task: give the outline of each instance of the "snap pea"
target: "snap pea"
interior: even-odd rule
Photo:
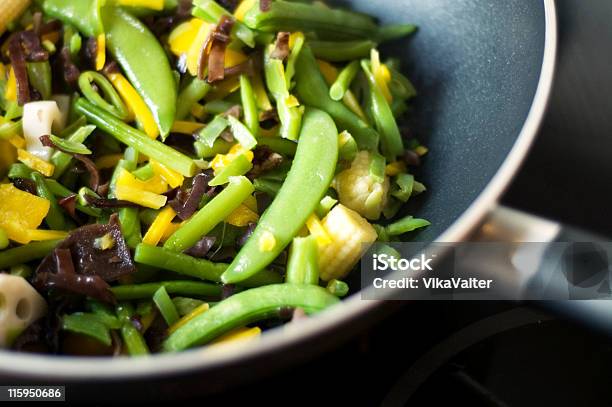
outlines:
[[[351,61],[360,58],[365,58],[369,56],[371,50],[377,46],[377,43],[369,40],[341,41],[329,41],[309,40],[308,44],[312,51],[315,57],[332,62],[336,62]]]
[[[361,64],[370,85],[371,103],[372,112],[377,129],[381,136],[382,152],[389,161],[394,161],[395,158],[403,153],[404,148],[398,126],[392,111],[389,105],[377,83],[371,70],[370,62],[366,60],[362,60]]]
[[[269,47],[264,62],[264,71],[267,86],[276,101],[276,106],[281,124],[281,129],[280,131],[281,137],[291,140],[296,140],[300,129],[302,117],[302,109],[297,106],[291,106],[287,103],[290,96],[287,86],[283,63],[280,59],[270,58],[270,51],[273,46]]]
[[[415,27],[411,25],[396,25],[384,27],[379,27],[372,18],[366,15],[345,10],[325,8],[315,4],[284,1],[276,1],[271,3],[269,10],[263,12],[256,4],[247,12],[244,18],[244,23],[252,29],[267,32],[290,31],[314,32],[318,38],[330,38],[353,39],[366,38],[378,41],[384,41],[389,40],[407,35],[414,31]]]
[[[105,0],[81,0],[77,1],[71,0],[44,0],[42,6],[45,13],[66,23],[71,24],[88,37],[93,37],[104,32],[104,28],[101,16],[101,7],[105,4]]]
[[[370,127],[360,118],[350,110],[342,103],[331,99],[329,95],[329,89],[319,69],[312,53],[308,46],[304,46],[300,54],[296,68],[296,88],[297,94],[301,102],[309,106],[315,107],[324,111],[331,115],[340,128],[348,130],[355,139],[361,149],[376,150],[378,146],[379,135],[375,130]]]
[[[295,158],[285,181],[272,203],[261,217],[252,235],[222,276],[223,283],[238,283],[258,272],[271,263],[290,242],[304,224],[309,215],[313,212],[330,185],[336,165],[338,154],[338,140],[336,127],[330,116],[324,112],[316,109],[307,109],[305,114]],[[260,246],[260,239],[273,240],[272,248]]]
[[[215,284],[183,280],[177,281],[167,281],[129,285],[123,285],[112,287],[111,290],[118,300],[130,300],[146,298],[150,298],[160,287],[164,286],[169,294],[173,294],[208,297],[218,297],[221,293],[221,285]]]
[[[337,303],[338,299],[323,288],[315,285],[287,284],[274,284],[247,290],[236,294],[220,302],[209,310],[197,316],[172,333],[163,343],[163,350],[167,352],[179,351],[188,348],[206,343],[228,331],[246,324],[277,316],[282,309],[290,307],[303,309],[308,315],[321,311],[330,306]]]
[[[96,315],[82,312],[77,312],[73,314],[66,315],[62,318],[62,329],[68,331],[88,336],[97,340],[106,346],[110,346],[112,342],[109,330],[107,326]]]
[[[176,251],[181,252],[190,248],[217,225],[230,215],[254,190],[253,186],[249,180],[243,176],[231,177],[228,185],[216,196],[197,212],[166,240],[163,247]]]
[[[141,244],[136,247],[134,259],[137,263],[149,265],[199,279],[215,282],[221,282],[220,276],[226,269],[228,265],[223,263],[214,263],[208,260],[195,258],[186,254],[180,253],[160,247],[143,244]],[[252,277],[242,282],[241,285],[247,287],[252,287],[281,282],[281,278],[279,274],[275,272],[267,270],[263,270]]]
[[[42,61],[40,62],[28,62],[26,65],[29,82],[41,95],[44,100],[50,100],[52,93],[52,76],[51,67],[49,61]]]
[[[342,100],[345,94],[349,88],[352,81],[355,77],[359,69],[359,61],[353,61],[344,68],[339,74],[337,78],[330,88],[329,94],[332,99],[336,101]]]
[[[196,166],[192,159],[172,148],[156,140],[153,140],[142,132],[122,122],[109,113],[91,103],[85,99],[81,98],[76,102],[75,107],[78,112],[86,116],[88,120],[121,142],[133,148],[137,151],[161,163],[185,176],[189,177],[194,175],[196,171]]]
[[[286,282],[292,284],[318,284],[319,276],[319,271],[317,251],[317,245],[316,238],[311,235],[303,238],[299,237],[294,238],[291,247],[287,264]]]
[[[46,256],[62,241],[61,240],[50,240],[37,242],[33,242],[20,246],[2,251],[0,251],[0,269],[4,269],[12,266],[29,262]]]
[[[162,47],[157,39],[142,22],[121,8],[113,7],[105,7],[102,14],[106,36],[107,47],[126,74],[131,83],[141,96],[153,115],[163,138],[169,133],[174,122],[176,114],[177,88],[175,79],[167,57]]]
[[[79,76],[78,83],[80,89],[83,94],[90,102],[112,114],[121,120],[126,120],[130,113],[127,107],[111,83],[102,75],[93,71],[85,71]],[[99,88],[103,95],[102,97],[98,91],[93,88],[92,82]]]
[[[20,178],[29,179],[33,171],[30,167],[22,163],[14,163],[9,167],[8,178],[11,179]]]
[[[188,116],[193,105],[205,97],[208,92],[210,91],[211,87],[205,80],[201,80],[195,77],[179,94],[177,99],[176,118],[178,120],[182,120]]]
[[[45,178],[39,172],[33,172],[31,175],[31,179],[35,182],[37,193],[41,198],[47,199],[50,203],[50,207],[45,220],[50,229],[59,230],[70,230],[70,225],[66,220],[58,203],[55,197],[51,192],[46,184]]]
[[[257,136],[259,132],[259,120],[257,104],[250,79],[245,75],[240,75],[240,87],[241,99],[244,115],[245,122],[252,135]]]

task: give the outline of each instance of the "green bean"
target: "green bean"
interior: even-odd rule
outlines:
[[[167,324],[169,326],[170,326],[179,320],[179,315],[174,304],[170,298],[165,288],[162,286],[153,294],[153,300]]]
[[[88,336],[98,341],[107,346],[111,345],[112,341],[108,327],[104,325],[96,315],[81,312],[77,312],[70,315],[64,315],[62,319],[62,330],[69,331]]]
[[[366,15],[339,9],[323,8],[315,4],[283,1],[271,2],[270,10],[262,11],[256,5],[245,14],[244,23],[252,29],[267,32],[290,31],[314,32],[318,38],[333,38],[352,39],[367,38],[378,41],[383,41],[401,37],[414,31],[414,26],[402,25],[379,28],[372,18]]]
[[[48,200],[50,203],[50,207],[45,220],[50,229],[59,230],[69,230],[70,226],[64,217],[61,208],[56,199],[47,186],[44,178],[39,172],[33,172],[31,175],[31,179],[35,182],[38,196]]]
[[[149,208],[145,208],[139,212],[139,217],[141,222],[145,225],[151,225],[160,212],[162,210],[157,210]]]
[[[299,58],[296,68],[296,90],[301,103],[321,109],[331,115],[340,128],[348,130],[355,139],[361,149],[376,150],[378,146],[379,134],[369,126],[342,103],[334,100],[330,98],[328,88],[309,47],[304,46]]]
[[[19,135],[22,131],[22,121],[20,120],[15,122],[11,122],[11,121],[0,124],[0,140],[6,140],[16,135]]]
[[[216,284],[183,280],[176,281],[167,281],[129,285],[123,285],[112,287],[111,290],[118,300],[132,300],[146,298],[151,298],[154,293],[162,286],[166,287],[167,292],[171,294],[189,295],[207,297],[218,297],[221,293],[221,286]]]
[[[309,40],[308,44],[314,54],[317,58],[332,62],[336,62],[351,61],[360,58],[365,58],[369,56],[371,50],[377,46],[375,42],[368,40],[344,41],[327,41]]]
[[[79,76],[78,83],[79,87],[85,98],[98,107],[100,107],[121,120],[126,120],[129,116],[130,112],[125,104],[111,83],[102,75],[93,71],[85,71]],[[102,97],[98,91],[93,88],[92,82],[99,88],[103,95]]]
[[[230,178],[228,186],[224,189],[201,209],[197,212],[184,224],[174,233],[168,238],[164,245],[165,248],[180,252],[190,248],[217,225],[230,215],[254,190],[253,186],[249,180],[243,176]]]
[[[345,94],[349,88],[359,69],[359,61],[353,61],[346,66],[340,73],[335,81],[330,88],[329,94],[332,99],[336,101],[339,101],[343,99]]]
[[[260,137],[257,141],[259,145],[267,146],[270,150],[288,157],[293,157],[295,154],[297,146],[296,142],[286,139],[278,137]]]
[[[203,143],[209,147],[213,146],[215,142],[221,134],[229,125],[229,124],[226,118],[220,115],[216,115],[214,119],[198,132],[198,139]]]
[[[398,126],[393,114],[388,103],[378,85],[371,70],[370,63],[366,60],[362,60],[361,64],[370,85],[371,101],[371,106],[374,119],[377,129],[381,136],[382,152],[389,161],[394,161],[396,157],[403,153],[404,148]]]
[[[203,158],[211,158],[218,154],[226,154],[230,149],[233,144],[221,138],[217,138],[213,144],[212,147],[200,141],[194,141],[194,148],[198,157]]]
[[[21,178],[25,179],[29,179],[33,171],[30,167],[22,163],[15,163],[10,166],[8,174],[9,179]]]
[[[196,171],[196,166],[192,159],[169,146],[150,138],[142,132],[122,122],[102,109],[81,98],[76,103],[76,107],[77,111],[83,114],[92,122],[119,141],[133,148],[137,151],[161,163],[185,176],[190,177],[194,175]]]
[[[194,8],[192,12],[193,15],[213,24],[217,24],[223,15],[233,17],[230,13],[213,0],[196,0],[193,2]],[[236,21],[232,30],[232,35],[240,39],[247,45],[252,48],[255,46],[255,32],[239,21]]]
[[[281,137],[291,140],[296,140],[300,129],[302,117],[302,108],[295,106],[291,108],[288,104],[289,94],[286,83],[283,62],[279,59],[270,58],[269,55],[272,45],[266,54],[264,65],[264,70],[267,87],[276,101],[276,106],[281,124],[281,129],[280,131]]]
[[[128,303],[120,303],[116,308],[117,315],[122,324],[121,331],[123,343],[126,347],[129,354],[133,356],[148,355],[150,352],[146,343],[140,332],[132,323],[131,318],[134,314],[133,307]]]
[[[205,80],[201,80],[195,77],[179,94],[177,100],[176,120],[181,120],[187,117],[189,114],[193,105],[205,97],[208,92],[210,91],[211,87]]]
[[[254,167],[251,161],[247,159],[245,155],[241,154],[233,159],[229,164],[219,171],[217,175],[209,182],[209,186],[216,186],[223,185],[229,182],[230,177],[244,175]]]
[[[306,219],[315,209],[330,185],[336,165],[338,155],[338,140],[336,127],[330,116],[318,109],[308,109],[305,114],[295,158],[286,179],[274,200],[261,217],[252,235],[236,256],[221,278],[224,283],[238,283],[258,272],[270,264],[291,241],[305,223]],[[260,244],[265,240],[273,242],[272,247],[265,247]]]
[[[28,62],[26,65],[29,82],[40,94],[45,101],[51,99],[52,91],[52,78],[51,67],[49,61],[43,61],[39,62]]]
[[[71,163],[73,159],[72,155],[66,153],[61,151],[57,151],[52,154],[51,161],[55,166],[53,178],[57,179],[64,173]],[[65,137],[65,140],[76,143],[84,143],[89,136],[94,131],[96,127],[92,125],[84,125],[86,126],[81,126]]]
[[[289,255],[287,266],[286,282],[292,284],[318,284],[319,278],[318,253],[316,238],[311,235],[306,237],[297,237],[293,239]]]
[[[31,267],[25,264],[21,264],[19,265],[11,266],[9,270],[9,274],[13,275],[27,279],[32,275],[33,271]]]
[[[214,101],[207,102],[204,106],[204,111],[207,113],[217,115],[224,113],[236,104],[225,100],[212,100]]]
[[[133,249],[142,242],[141,227],[138,212],[138,208],[127,207],[119,209],[119,217],[122,233],[128,246]]]
[[[282,182],[264,179],[265,178],[256,178],[253,183],[255,190],[261,192],[265,193],[272,197],[276,196],[282,185]]]
[[[9,245],[9,240],[8,236],[6,232],[3,228],[0,228],[0,250],[2,250],[6,249]]]
[[[220,302],[209,310],[197,316],[175,331],[163,342],[163,350],[169,352],[181,350],[206,343],[228,331],[257,321],[277,316],[281,310],[289,307],[302,309],[308,314],[316,313],[338,302],[337,298],[322,288],[314,285],[286,284],[274,284],[251,289],[235,294]]]
[[[259,115],[256,101],[251,82],[247,75],[240,75],[240,87],[241,99],[244,115],[245,122],[251,133],[256,137],[259,133]]]
[[[223,263],[216,263],[203,259],[198,259],[188,255],[163,248],[144,244],[140,244],[136,248],[134,259],[137,263],[154,266],[166,270],[174,271],[179,274],[214,282],[220,282],[222,273],[226,270],[228,265]],[[280,275],[274,271],[264,270],[252,277],[242,282],[241,285],[247,287],[252,287],[269,284],[277,283],[281,281]]]
[[[102,0],[81,0],[77,1],[71,0],[45,0],[42,4],[43,9],[47,15],[58,19],[69,24],[73,24],[88,37],[93,37],[104,32],[104,28],[100,14],[100,10],[106,1]]]
[[[29,262],[46,256],[62,241],[61,240],[50,240],[37,242],[33,242],[20,246],[2,251],[0,251],[0,269],[4,269],[13,266]]]
[[[326,289],[332,294],[338,297],[343,297],[347,295],[349,290],[349,289],[348,285],[344,282],[340,280],[334,279],[333,279],[328,282]]]
[[[233,116],[229,115],[227,118],[234,137],[244,148],[249,150],[254,148],[257,144],[257,141],[254,136],[246,126]]]

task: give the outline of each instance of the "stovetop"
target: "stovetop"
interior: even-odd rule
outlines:
[[[612,340],[568,321],[560,320],[530,305],[492,302],[456,302],[452,303],[432,302],[405,303],[395,314],[350,342],[303,365],[268,378],[253,378],[253,383],[217,396],[210,402],[259,401],[269,404],[304,404],[309,403],[346,405],[423,406],[456,404],[473,406],[612,405],[609,383],[612,373]],[[561,221],[612,237],[612,197],[609,186],[612,163],[612,54],[610,46],[612,38],[612,3],[608,0],[557,0],[560,34],[558,69],[549,109],[538,138],[524,166],[502,200],[503,204]]]

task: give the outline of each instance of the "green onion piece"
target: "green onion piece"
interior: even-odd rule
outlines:
[[[295,66],[300,53],[304,44],[305,39],[303,35],[297,35],[295,39],[293,46],[289,55],[287,59],[285,76],[287,89],[291,89],[293,85],[292,81],[295,74]]]
[[[312,235],[302,238],[294,237],[290,250],[287,266],[286,282],[292,284],[318,284],[319,278],[318,251],[316,238]]]
[[[210,186],[217,186],[225,184],[229,182],[230,177],[235,176],[240,176],[246,174],[253,166],[251,162],[247,158],[245,154],[241,154],[233,159],[230,163],[221,170],[209,183]]]
[[[177,281],[167,281],[129,285],[123,285],[112,287],[111,290],[118,300],[129,300],[151,298],[158,289],[163,286],[168,293],[193,296],[216,297],[221,294],[221,286],[216,284],[183,280]]]
[[[375,42],[368,40],[344,41],[323,41],[313,40],[308,42],[309,45],[313,53],[317,58],[332,62],[350,61],[361,58],[365,58],[369,56],[372,48],[378,46]]]
[[[200,141],[194,141],[194,148],[198,157],[203,158],[211,158],[218,154],[224,154],[228,152],[232,145],[231,143],[221,138],[217,138],[211,148],[207,144]]]
[[[345,94],[349,88],[359,69],[359,62],[355,60],[347,65],[339,74],[337,78],[330,88],[329,94],[332,99],[338,101],[342,100]]]
[[[247,75],[240,75],[240,88],[241,100],[243,108],[245,122],[249,130],[253,135],[258,136],[260,127],[259,124],[259,114],[256,100],[250,79]]]
[[[399,188],[399,189],[391,193],[391,195],[403,202],[407,202],[412,194],[415,181],[413,175],[405,173],[401,173],[397,175],[395,182]]]
[[[413,216],[407,216],[393,223],[386,226],[386,230],[389,235],[394,236],[400,235],[414,230],[420,228],[428,226],[432,223],[424,219],[416,218],[411,217]]]
[[[214,100],[204,104],[204,111],[209,114],[218,115],[224,113],[231,108],[237,104],[224,100]]]
[[[106,326],[111,329],[117,329],[121,328],[121,323],[117,317],[113,309],[108,305],[93,299],[86,299],[86,308],[102,322]]]
[[[203,143],[209,147],[212,147],[217,139],[221,134],[229,125],[228,121],[222,116],[218,115],[207,125],[198,133],[198,139]]]
[[[153,300],[160,312],[162,316],[168,325],[169,326],[173,325],[180,318],[177,311],[165,288],[162,286],[157,290],[153,296]]]
[[[126,120],[129,116],[129,110],[111,83],[102,75],[96,72],[90,71],[86,71],[81,74],[78,80],[78,84],[81,91],[88,101],[106,111],[121,120]],[[92,82],[100,89],[103,96],[93,87]]]
[[[106,346],[110,346],[112,342],[108,327],[103,323],[100,320],[96,315],[87,313],[78,312],[73,314],[64,316],[62,320],[62,329],[76,333],[85,335],[97,340]]]
[[[123,342],[127,349],[129,354],[133,356],[144,355],[148,355],[150,352],[146,343],[141,333],[132,323],[131,318],[134,314],[133,307],[128,303],[121,303],[116,308],[117,315],[122,325],[121,331]]]
[[[253,135],[249,130],[244,124],[234,117],[230,115],[228,118],[229,124],[232,131],[234,137],[244,148],[249,150],[253,148],[257,145],[257,141]]]
[[[152,165],[148,163],[148,164],[145,165],[133,171],[132,172],[132,176],[133,175],[137,178],[143,181],[146,181],[152,178],[155,174]]]
[[[182,120],[188,116],[194,104],[205,97],[208,92],[210,91],[211,87],[205,80],[201,80],[195,77],[179,94],[177,98],[176,120]]]
[[[297,147],[297,143],[293,141],[286,139],[278,137],[260,137],[257,141],[259,145],[263,145],[269,148],[274,152],[281,154],[288,157],[294,157]]]
[[[334,279],[333,279],[328,282],[326,289],[332,294],[337,296],[338,297],[343,297],[348,294],[349,289],[348,284],[340,280]]]
[[[72,141],[68,139],[63,139],[54,135],[50,135],[51,141],[60,149],[66,151],[70,153],[86,155],[92,154],[91,150],[88,149],[84,144],[77,142]]]

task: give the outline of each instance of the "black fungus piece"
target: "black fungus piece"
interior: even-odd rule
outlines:
[[[192,187],[186,198],[185,197],[183,203],[178,199],[173,200],[170,204],[177,213],[177,214],[182,220],[186,220],[194,214],[197,209],[202,198],[209,188],[208,184],[212,177],[210,173],[206,172],[197,175],[193,178]]]
[[[199,258],[203,258],[207,255],[214,245],[216,241],[216,236],[206,236],[201,239],[193,246],[185,251],[186,254]]]
[[[210,42],[210,50],[208,54],[208,82],[211,83],[218,81],[223,80],[225,76],[225,51],[227,46],[230,41],[230,33],[234,23],[233,18],[224,15],[209,36]]]
[[[289,47],[289,43],[290,33],[288,32],[278,32],[276,40],[274,50],[270,53],[270,58],[284,60],[288,57],[290,51]]]

